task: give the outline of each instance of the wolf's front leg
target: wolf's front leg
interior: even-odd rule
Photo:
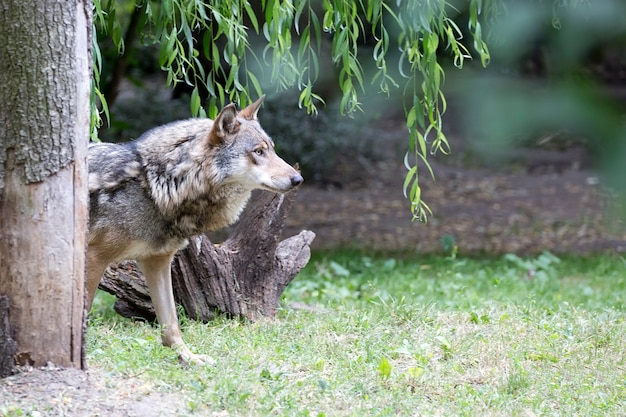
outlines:
[[[160,256],[152,256],[138,261],[138,265],[145,276],[149,291],[162,332],[162,341],[164,345],[172,348],[177,352],[181,361],[187,364],[192,364],[201,365],[214,363],[213,359],[205,355],[198,355],[191,352],[182,339],[177,316],[173,293],[171,278],[171,261],[174,254]]]

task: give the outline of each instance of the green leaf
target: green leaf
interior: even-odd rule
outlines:
[[[424,368],[420,367],[412,367],[408,369],[408,376],[414,379],[419,379],[425,372]]]
[[[308,4],[308,0],[296,0],[295,12],[294,21],[294,28],[297,34],[300,34],[300,25],[299,27],[300,20],[305,8]]]
[[[318,51],[320,50],[321,46],[321,30],[319,20],[317,16],[314,11],[315,10],[311,10],[310,18],[314,31],[314,38],[316,42],[316,47]]]
[[[298,107],[301,108],[305,107],[308,105],[308,101],[310,101],[310,98],[311,86],[309,83],[301,92],[298,99]]]
[[[406,123],[409,128],[413,126],[414,126],[417,117],[416,114],[417,114],[417,110],[415,107],[411,107],[411,108],[408,114],[407,115],[407,119]]]
[[[122,36],[122,32],[121,27],[119,21],[114,21],[114,22],[111,35],[114,43],[116,46],[118,50],[118,54],[121,55],[124,53],[125,46],[124,43]]]
[[[392,368],[391,364],[387,358],[383,356],[380,361],[379,363],[378,370],[379,376],[383,379],[387,379],[391,376]]]
[[[244,4],[245,9],[252,25],[255,31],[255,33],[259,34],[259,26],[257,18],[255,13],[248,1],[245,1]]]
[[[350,275],[350,271],[348,269],[334,261],[330,261],[329,266],[333,273],[337,276],[346,277]]]
[[[190,100],[191,113],[192,115],[197,117],[199,115],[199,111],[201,108],[201,100],[199,96],[198,88],[199,87],[195,86],[192,92]]]
[[[414,181],[410,191],[409,198],[413,204],[419,204],[421,200],[421,188],[419,185],[419,181],[415,180],[417,181]]]
[[[276,7],[276,0],[267,0],[267,2],[265,6],[265,21],[268,23],[272,22],[274,14],[274,11]]]
[[[211,58],[214,65],[218,65],[220,62],[220,54],[219,49],[216,43],[212,43],[211,51],[212,49]]]
[[[183,35],[187,43],[187,50],[193,50],[193,36],[190,28],[187,22],[188,21],[183,20],[181,23]]]
[[[248,71],[247,74],[248,78],[252,84],[255,91],[256,95],[260,97],[262,94],[262,89],[260,84],[257,78],[252,72]]]
[[[105,97],[104,96],[98,88],[94,88],[94,91],[99,100],[100,100],[102,108],[102,111],[105,115],[105,117],[107,121],[107,125],[110,125],[110,114],[108,106],[108,104]]]
[[[298,59],[300,60],[304,57],[305,53],[309,51],[310,49],[310,26],[308,26],[304,28],[300,37],[298,52]]]
[[[408,198],[408,194],[407,191],[412,181],[416,181],[417,179],[417,166],[414,166],[409,169],[409,171],[406,175],[403,186],[403,191],[405,198]]]
[[[162,13],[167,16],[172,16],[173,14],[173,7],[172,0],[162,0],[161,3]]]

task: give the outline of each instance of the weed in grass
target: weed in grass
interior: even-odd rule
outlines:
[[[381,379],[386,380],[391,376],[392,368],[391,364],[387,358],[383,356],[380,360],[378,367],[378,373]]]
[[[506,377],[503,386],[503,391],[508,395],[513,396],[517,396],[522,395],[527,388],[531,385],[531,381],[528,377],[528,372],[522,368],[519,364],[515,364],[514,368]]]

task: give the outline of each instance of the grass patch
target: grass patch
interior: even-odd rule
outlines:
[[[530,260],[510,256],[490,260],[478,259],[413,258],[409,256],[369,256],[356,252],[318,254],[285,292],[279,318],[251,323],[221,318],[205,325],[182,318],[183,334],[188,344],[196,351],[214,356],[217,365],[204,368],[185,368],[179,365],[173,352],[160,346],[158,330],[149,324],[119,318],[110,312],[111,299],[100,295],[88,330],[88,364],[112,374],[140,377],[156,391],[180,393],[179,415],[272,416],[520,415],[626,415],[625,319],[626,267],[621,257],[558,258],[546,253]],[[294,303],[310,305],[309,309],[292,309]]]

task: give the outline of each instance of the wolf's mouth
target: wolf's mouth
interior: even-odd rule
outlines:
[[[280,181],[273,181],[272,184],[263,184],[263,187],[268,190],[278,193],[285,193],[299,186],[304,180],[300,174],[297,174],[289,178],[288,184],[282,177]]]
[[[263,190],[264,188],[267,192],[268,191],[276,193],[283,194],[291,190],[296,187],[283,188],[279,188],[272,186],[267,185],[263,185]]]

